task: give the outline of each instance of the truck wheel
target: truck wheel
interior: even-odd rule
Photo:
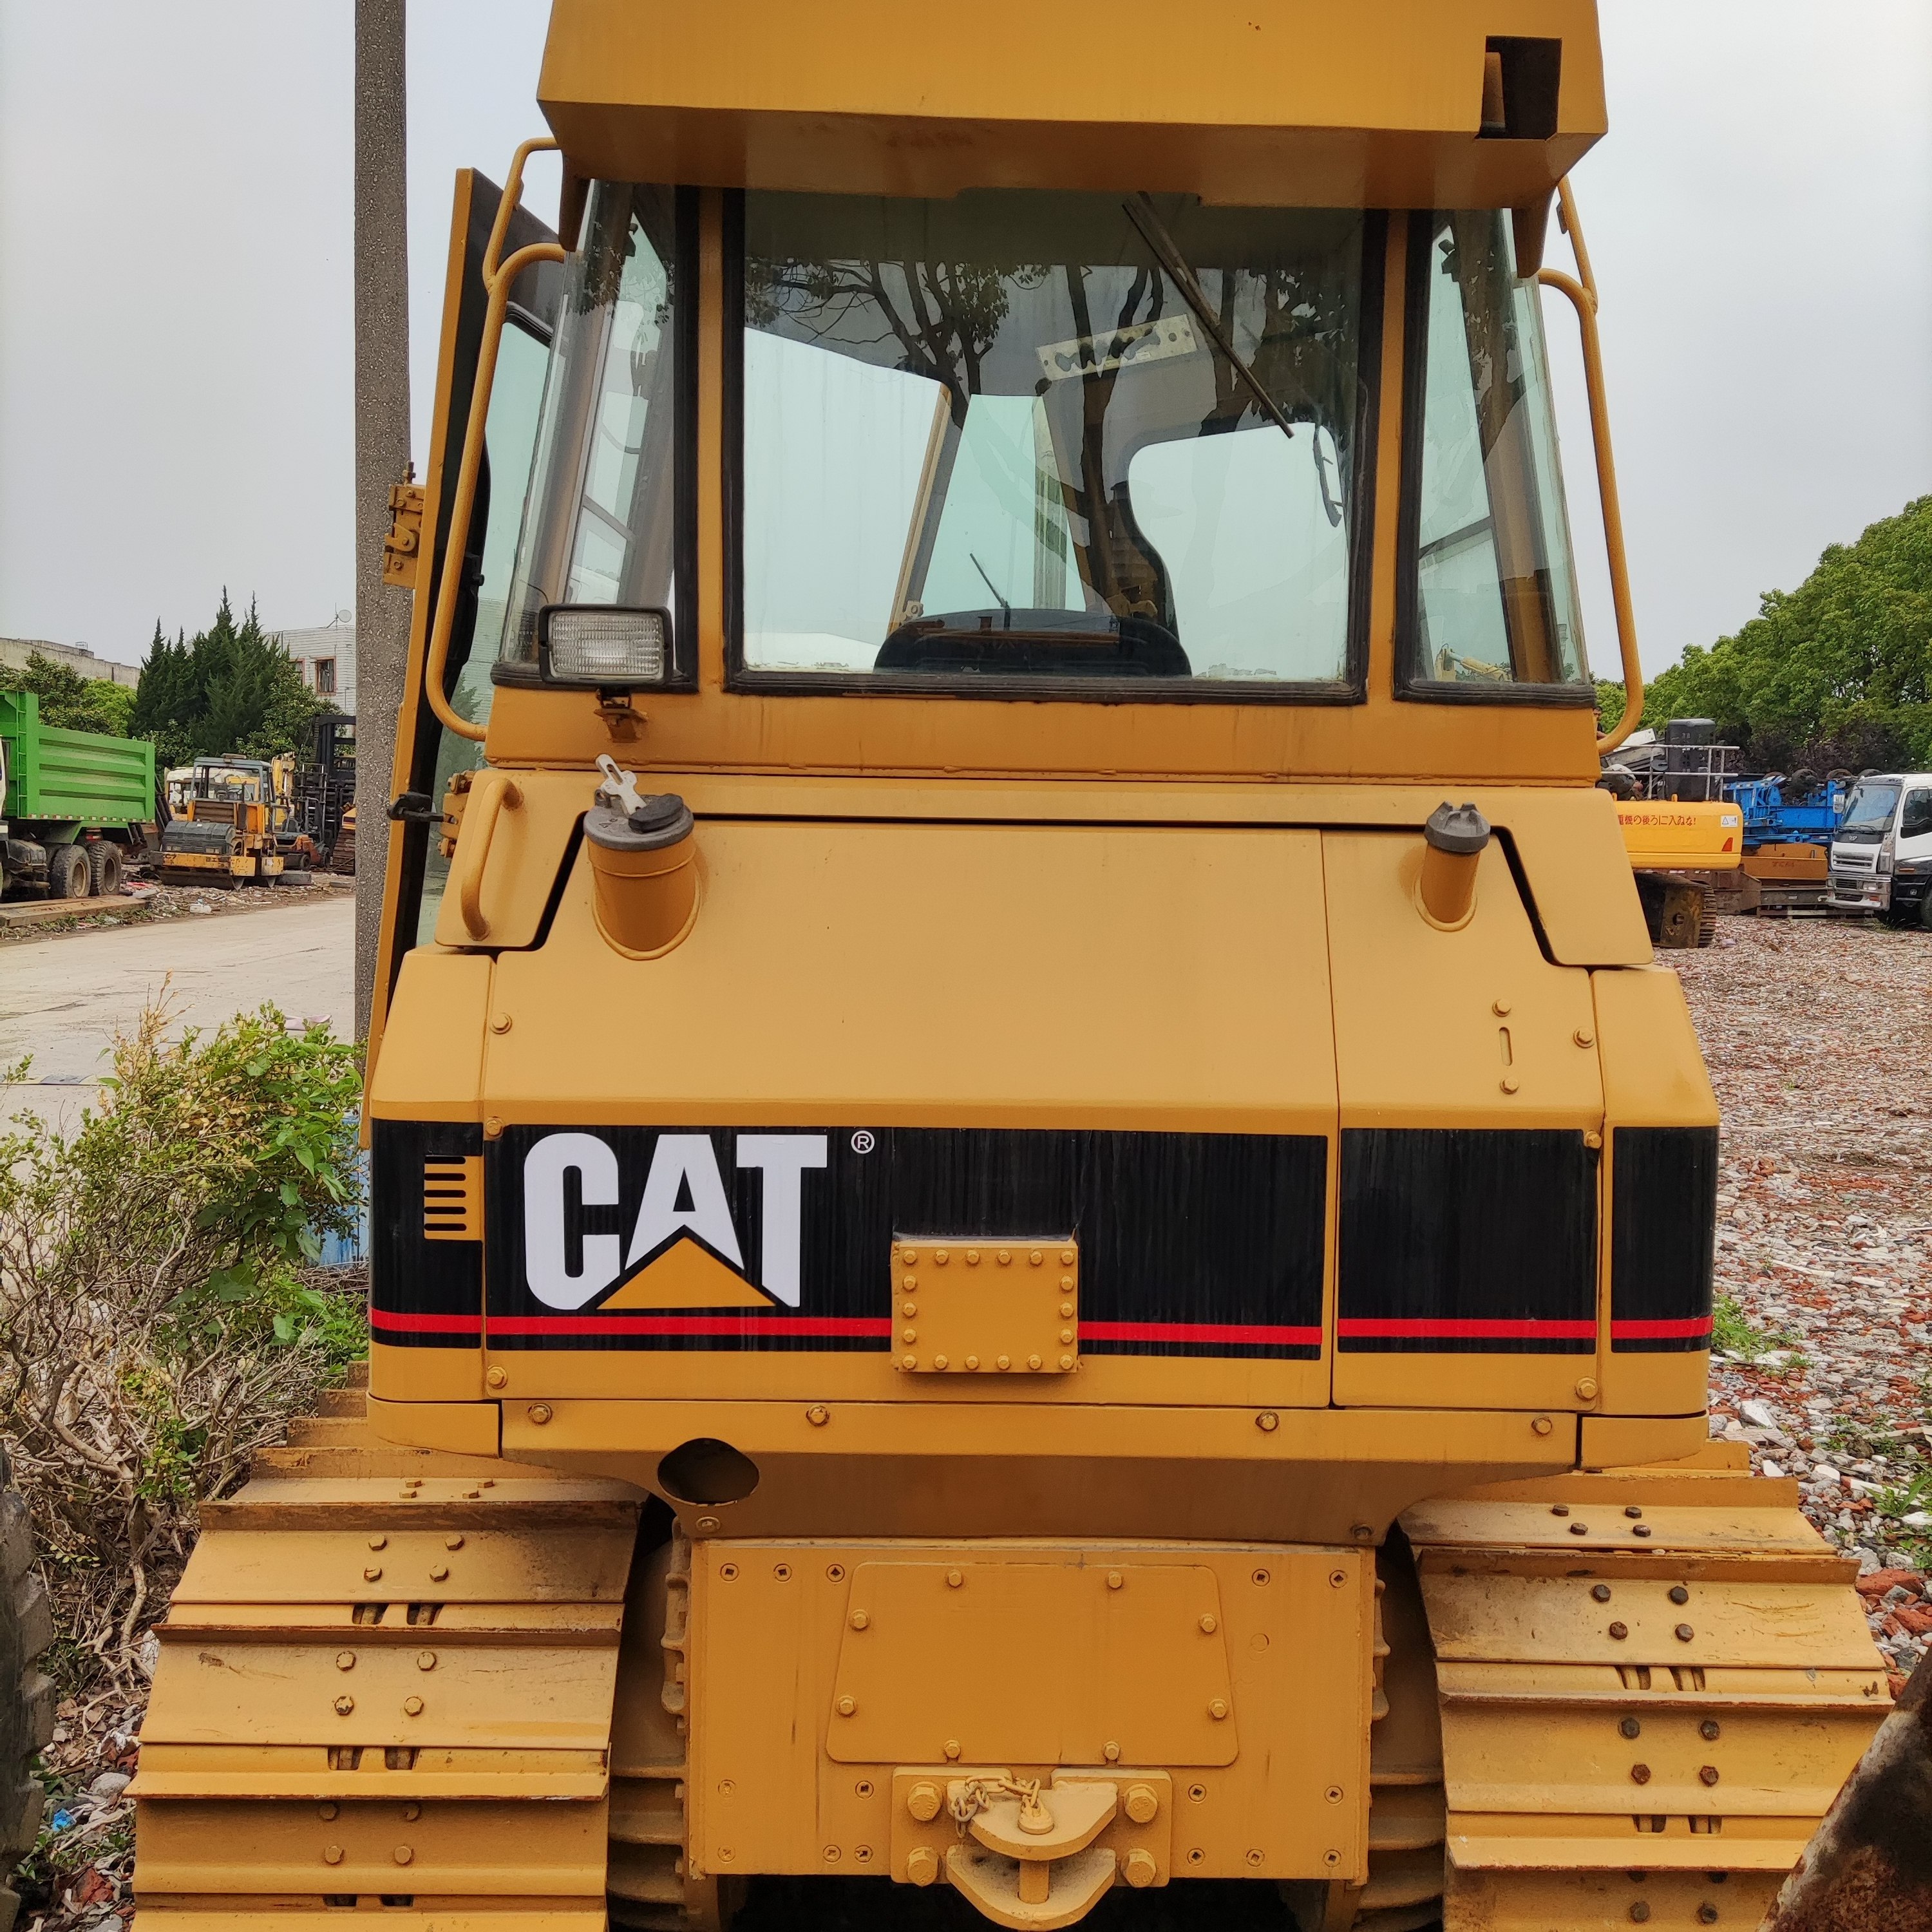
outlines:
[[[86,850],[78,844],[52,845],[48,850],[46,876],[48,897],[53,899],[65,899],[86,896],[89,874],[88,860]]]
[[[0,1932],[10,1932],[20,1901],[4,1882],[35,1843],[43,1812],[44,1790],[32,1771],[34,1758],[50,1739],[54,1724],[55,1687],[33,1664],[52,1639],[52,1619],[46,1592],[33,1568],[33,1544],[26,1507],[16,1490],[0,1486]],[[0,1486],[11,1478],[4,1451],[0,1451]]]
[[[94,896],[110,896],[118,894],[122,884],[122,856],[119,847],[110,841],[102,839],[88,848],[91,885]]]
[[[1932,931],[1932,890],[1929,890],[1920,902],[1918,910],[1918,922],[1924,929]]]

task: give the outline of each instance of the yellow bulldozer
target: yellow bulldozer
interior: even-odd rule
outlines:
[[[555,0],[537,98],[554,136],[457,184],[368,1093],[374,1188],[370,1369],[204,1520],[166,1623],[140,1760],[136,1891],[153,1932],[304,1926],[358,1911],[412,1932],[561,1932],[810,1922],[815,1895],[892,1922],[1063,1927],[1091,1911],[1226,1913],[1227,1883],[1298,1932],[1754,1925],[1892,1701],[1842,1557],[1707,1426],[1718,1114],[1676,977],[1656,967],[1599,756],[1546,364],[1543,293],[1582,335],[1629,703],[1642,714],[1588,262],[1564,178],[1607,125],[1589,0],[1202,0],[1184,22],[1142,0],[1072,22],[1006,0],[961,14],[740,0],[685,9]],[[526,154],[555,146],[564,170],[558,232],[519,205]]]

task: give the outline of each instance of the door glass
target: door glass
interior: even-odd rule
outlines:
[[[1918,788],[1907,792],[1900,815],[1900,836],[1904,838],[1915,838],[1932,834],[1932,790]]]

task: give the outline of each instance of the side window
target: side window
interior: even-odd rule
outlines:
[[[1913,789],[1906,794],[1901,813],[1900,836],[1906,838],[1914,838],[1932,834],[1932,789],[1922,788]]]

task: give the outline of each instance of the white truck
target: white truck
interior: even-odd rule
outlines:
[[[1830,848],[1828,905],[1833,910],[1880,914],[1895,926],[1917,923],[1932,930],[1932,772],[1866,774],[1856,782]]]

